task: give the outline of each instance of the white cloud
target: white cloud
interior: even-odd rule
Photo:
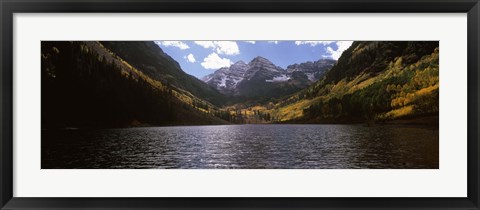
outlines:
[[[326,48],[327,54],[327,55],[322,56],[324,57],[331,58],[337,60],[342,55],[343,51],[344,51],[350,47],[353,42],[354,41],[295,41],[296,46],[297,45],[309,45],[313,47],[319,45],[327,46],[333,43],[337,45],[337,50],[333,50],[333,48],[329,46]]]
[[[195,41],[194,43],[201,46],[205,48],[214,48],[215,46],[213,42],[214,41]]]
[[[268,41],[268,43],[278,44],[278,41]]]
[[[211,53],[205,58],[201,64],[205,69],[218,69],[224,67],[228,67],[234,63],[230,60],[226,58],[222,58],[218,56],[219,55],[215,53]]]
[[[245,41],[246,43],[255,44],[257,42],[253,41]]]
[[[232,55],[236,55],[240,53],[239,50],[239,48],[236,42],[232,41],[218,41],[220,42],[216,42],[217,48],[217,53],[221,54]]]
[[[240,54],[239,48],[236,42],[234,41],[195,41],[194,43],[199,45],[205,48],[211,48],[217,52],[219,54],[232,55],[236,55]]]
[[[320,45],[326,46],[327,45],[332,44],[330,43],[335,43],[335,41],[295,41],[295,44],[298,45],[307,45],[307,44],[313,47],[313,46]]]
[[[196,61],[196,60],[193,54],[192,53],[188,54],[190,55],[184,56],[184,60],[185,58],[188,62],[193,63]]]
[[[337,50],[333,50],[333,48],[329,47],[326,48],[328,55],[326,56],[323,57],[329,57],[333,59],[338,60],[342,53],[352,45],[353,41],[338,41],[336,42],[337,48]]]
[[[158,45],[160,45],[168,47],[173,46],[171,47],[176,47],[182,50],[189,49],[190,47],[185,43],[181,41],[156,41],[154,42]]]

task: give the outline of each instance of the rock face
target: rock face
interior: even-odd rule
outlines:
[[[336,61],[331,59],[323,59],[313,62],[308,62],[297,64],[289,65],[286,70],[289,74],[292,74],[296,72],[303,73],[298,75],[305,75],[311,82],[315,82],[319,80],[328,70],[332,68]]]
[[[241,61],[239,61],[229,67],[225,67],[221,68],[214,73],[206,76],[201,79],[209,85],[215,88],[221,92],[225,94],[231,95],[235,89],[238,83],[243,80],[245,73],[248,69],[248,65]]]
[[[275,65],[272,62],[265,58],[259,56],[259,57],[254,58],[248,65],[248,69],[245,73],[244,78],[244,80],[248,81],[251,80],[268,80],[272,79],[276,77],[280,77],[286,73],[282,68]]]
[[[323,59],[318,61],[289,65],[286,70],[274,64],[266,58],[258,56],[247,64],[242,61],[239,61],[231,66],[222,68],[209,75],[205,76],[202,80],[211,86],[223,93],[229,95],[251,97],[277,97],[297,91],[306,87],[319,79],[335,64],[336,60]]]

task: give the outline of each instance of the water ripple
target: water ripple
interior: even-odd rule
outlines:
[[[316,169],[339,168],[343,169],[358,168],[438,168],[438,129],[403,126],[381,126],[370,128],[359,125],[224,125],[220,126],[181,126],[90,130],[86,129],[72,130],[42,130],[42,168],[199,168],[225,168],[270,169],[276,168],[291,169],[295,168]]]

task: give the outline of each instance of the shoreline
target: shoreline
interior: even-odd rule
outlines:
[[[330,124],[335,125],[341,124],[350,125],[359,125],[368,127],[391,126],[414,126],[439,128],[439,116],[424,116],[422,117],[418,117],[406,119],[399,119],[387,121],[382,121],[374,123],[376,124],[369,125],[364,121],[356,121],[346,122],[341,120],[339,121],[330,120],[319,123],[305,122],[291,122],[269,123],[262,123],[254,124],[256,123],[246,124],[181,124],[161,125],[141,124],[137,124],[133,126],[109,127],[82,127],[68,126],[61,128],[60,127],[54,128],[43,128],[40,130],[69,130],[92,129],[111,129],[134,128],[163,127],[169,127],[192,126],[208,126],[231,125],[289,125],[326,125]]]

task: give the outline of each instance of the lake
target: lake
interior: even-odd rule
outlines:
[[[42,130],[41,169],[52,169],[56,168],[67,169],[81,168],[90,169],[106,169],[117,168],[130,169],[153,168],[192,169],[226,169],[230,168],[247,169],[321,169],[390,168],[439,168],[439,128],[413,126],[388,125],[372,127],[361,125],[307,125],[257,124],[253,125],[184,126],[103,129]]]

